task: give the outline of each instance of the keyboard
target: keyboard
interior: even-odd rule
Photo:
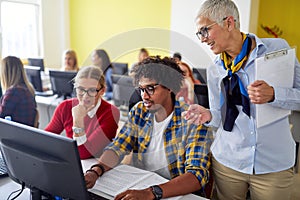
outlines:
[[[90,200],[109,200],[96,194],[89,191],[88,192],[88,193]]]
[[[3,159],[2,154],[0,150],[0,177],[4,177],[8,176],[8,173],[6,165],[4,161],[4,157]]]

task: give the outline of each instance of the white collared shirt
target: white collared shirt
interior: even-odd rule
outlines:
[[[97,111],[101,104],[101,100],[102,100],[100,97],[95,107],[88,112],[87,115],[91,118],[93,118],[95,115]]]

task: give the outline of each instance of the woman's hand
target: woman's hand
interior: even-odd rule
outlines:
[[[269,85],[264,81],[260,80],[257,80],[255,81],[247,87],[249,96],[251,103],[258,104],[262,104],[267,103],[274,100],[275,96],[273,87]]]
[[[202,124],[206,122],[211,121],[212,116],[211,115],[210,110],[205,108],[206,107],[201,106],[197,104],[194,104],[190,105],[188,110],[182,113],[183,117],[187,120],[188,120],[189,123],[193,123],[197,125]]]
[[[94,105],[91,106],[87,108],[88,107],[86,107],[81,103],[79,103],[79,104],[73,107],[72,110],[73,122],[73,126],[80,127],[84,127],[84,118],[91,109],[94,108]]]

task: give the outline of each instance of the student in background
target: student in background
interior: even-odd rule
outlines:
[[[197,191],[202,191],[209,178],[209,174],[208,169],[210,165],[209,153],[210,141],[210,136],[205,128],[190,124],[180,116],[188,107],[188,105],[175,99],[175,95],[180,89],[183,78],[182,72],[176,63],[170,58],[149,57],[140,62],[134,73],[134,82],[139,88],[143,101],[135,105],[129,112],[128,120],[112,143],[106,147],[97,164],[92,166],[85,175],[86,184],[88,188],[92,188],[100,175],[119,164],[124,156],[132,152],[132,161],[135,166],[149,171],[153,171],[170,180],[168,182],[140,190],[128,190],[116,196],[115,199],[158,199],[187,194]]]
[[[100,68],[103,72],[105,77],[106,89],[105,93],[104,98],[108,100],[111,100],[113,95],[113,88],[112,79],[113,67],[111,63],[110,59],[106,51],[102,49],[97,49],[92,52],[92,56],[91,57],[93,65],[94,65]]]
[[[182,57],[180,53],[179,52],[175,52],[173,55],[173,59],[177,62],[180,62],[182,59]]]
[[[183,71],[184,80],[180,91],[177,93],[176,97],[179,98],[183,98],[183,99],[186,103],[190,104],[194,103],[194,84],[200,84],[200,81],[194,78],[192,71],[188,64],[184,63],[185,62],[178,61],[177,63],[182,71]]]
[[[67,99],[58,105],[50,122],[44,130],[58,134],[59,134],[65,129],[67,137],[77,140],[78,148],[81,159],[85,159],[98,156],[102,153],[103,148],[115,137],[118,126],[118,123],[120,115],[119,111],[115,106],[110,104],[101,98],[105,90],[105,81],[103,73],[99,67],[91,66],[81,68],[74,79],[74,86],[77,98]]]
[[[20,59],[16,57],[12,56],[8,56],[3,59],[1,65],[1,83],[3,94],[0,101],[0,117],[5,119],[5,116],[10,116],[12,121],[24,124],[35,127],[37,127],[38,119],[38,113],[36,108],[35,93],[34,89],[27,79],[23,65]]]
[[[138,61],[132,64],[131,68],[130,69],[130,73],[128,74],[131,74],[131,71],[135,69],[133,68],[138,65],[138,63],[142,61],[146,58],[149,57],[149,53],[147,49],[146,48],[142,48],[139,50],[138,57]]]
[[[275,200],[290,199],[293,181],[293,168],[295,160],[295,142],[292,138],[288,116],[261,127],[257,127],[256,118],[256,108],[260,105],[267,105],[276,113],[278,108],[290,110],[300,110],[300,64],[295,58],[295,74],[292,88],[288,88],[271,85],[263,80],[255,80],[255,59],[263,56],[267,53],[283,49],[291,49],[285,39],[277,38],[259,38],[255,35],[250,33],[246,34],[240,31],[240,21],[238,8],[232,0],[205,0],[198,13],[196,20],[198,30],[196,34],[202,43],[206,43],[215,54],[219,54],[213,65],[208,68],[209,110],[199,105],[192,105],[185,117],[195,123],[204,123],[208,126],[217,128],[211,149],[213,157],[212,162],[216,191],[213,199],[227,200],[232,199],[246,199],[247,190],[250,190],[251,199],[262,200]]]
[[[63,66],[62,70],[65,71],[73,71],[77,72],[79,70],[77,58],[76,52],[73,50],[66,50],[63,55]]]

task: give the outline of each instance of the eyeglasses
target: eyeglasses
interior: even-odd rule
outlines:
[[[208,31],[210,28],[211,27],[215,25],[216,24],[218,23],[216,22],[213,23],[207,26],[200,28],[200,29],[197,33],[196,31],[196,35],[200,41],[202,38],[207,38],[209,35]]]
[[[198,32],[196,32],[196,35],[200,41],[202,38],[208,38],[209,34],[210,27],[214,26],[214,25],[218,23],[216,22],[213,23],[207,26],[203,27],[202,26]],[[227,19],[229,17],[225,17],[221,20],[223,21]]]
[[[87,96],[93,97],[97,96],[98,92],[103,88],[98,89],[94,88],[91,88],[87,89],[87,90],[81,87],[76,87],[75,89],[77,94],[81,96],[82,96],[86,93],[89,95]]]
[[[154,94],[155,90],[156,87],[160,85],[157,83],[153,85],[148,85],[144,88],[140,87],[138,87],[139,90],[141,95],[143,95],[144,92],[148,93],[146,94],[150,96]]]

